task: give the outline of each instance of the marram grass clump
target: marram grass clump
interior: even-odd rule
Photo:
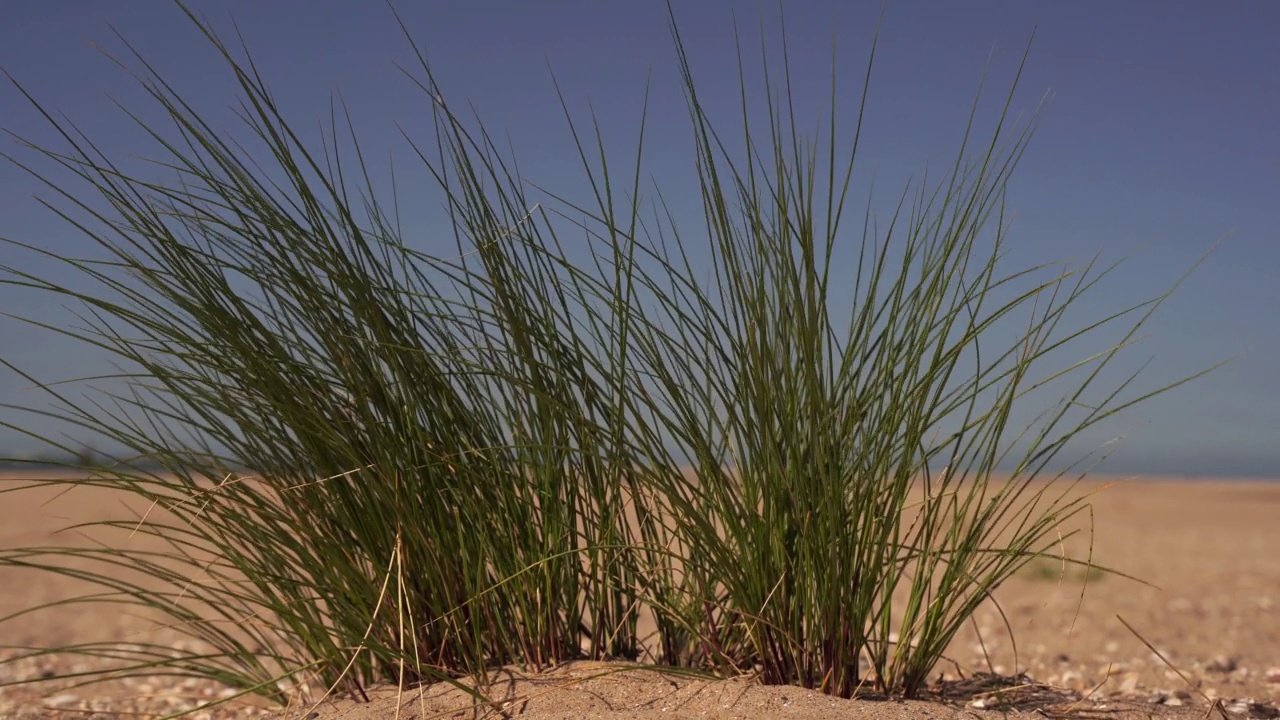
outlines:
[[[371,683],[448,680],[481,695],[489,670],[512,663],[535,669],[578,658],[638,661],[809,687],[837,695],[918,693],[954,635],[996,586],[1059,543],[1055,527],[1087,507],[1068,482],[1038,483],[1069,439],[1146,396],[1125,396],[1128,383],[1100,389],[1101,374],[1164,297],[1067,329],[1063,316],[1106,272],[1002,268],[1004,190],[1032,129],[1008,130],[1011,93],[989,142],[977,143],[972,119],[950,174],[904,195],[886,229],[845,215],[871,73],[867,66],[857,115],[837,114],[834,67],[830,109],[795,107],[788,82],[765,85],[765,110],[750,112],[744,61],[739,147],[714,129],[673,19],[671,26],[695,149],[688,166],[700,185],[703,217],[692,224],[644,189],[644,123],[626,168],[610,167],[599,129],[566,116],[591,193],[575,200],[524,179],[479,124],[454,114],[424,57],[411,75],[433,112],[435,137],[405,141],[442,190],[453,235],[428,254],[404,243],[394,198],[378,197],[343,107],[320,147],[303,143],[256,68],[189,12],[239,82],[242,118],[257,142],[245,147],[207,123],[135,52],[136,77],[173,126],[147,126],[168,182],[130,175],[96,150],[89,137],[39,104],[38,89],[18,87],[61,134],[64,146],[6,158],[42,178],[66,170],[97,193],[70,192],[50,179],[51,207],[97,244],[105,262],[51,255],[80,278],[59,283],[8,264],[0,281],[81,305],[84,328],[48,327],[112,354],[123,370],[113,387],[82,403],[6,360],[4,364],[47,392],[64,421],[127,450],[76,480],[39,480],[43,485],[109,485],[154,513],[104,520],[101,529],[165,540],[164,553],[103,547],[4,549],[0,563],[85,577],[107,593],[84,601],[124,603],[153,612],[213,650],[181,652],[157,645],[91,645],[57,650],[118,659],[133,673],[173,672],[215,679],[284,702],[281,678],[359,692]],[[1035,389],[1066,377],[1071,391],[1027,429],[1010,426],[1011,410]],[[1102,327],[1120,325],[1122,340],[1075,364],[1041,367]],[[827,119],[827,135],[800,136],[817,111]],[[1012,467],[1011,482],[995,481],[996,467]],[[38,242],[8,244],[48,256]],[[66,569],[73,556],[98,569]]]

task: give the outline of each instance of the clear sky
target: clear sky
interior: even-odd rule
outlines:
[[[1280,380],[1273,369],[1280,355],[1280,237],[1280,42],[1280,3],[954,1],[893,1],[887,8],[871,91],[860,170],[890,197],[926,165],[940,169],[952,160],[988,55],[993,51],[987,111],[1002,98],[1033,29],[1035,40],[1014,109],[1029,112],[1047,91],[1053,100],[1010,189],[1014,257],[1019,263],[1070,258],[1130,259],[1083,311],[1101,312],[1162,290],[1219,238],[1227,239],[1149,326],[1133,357],[1152,360],[1145,383],[1151,387],[1235,355],[1237,361],[1207,378],[1126,413],[1105,431],[1127,436],[1107,470],[1123,473],[1280,476]],[[426,49],[451,103],[473,102],[491,131],[509,134],[525,175],[580,193],[580,170],[551,84],[549,64],[580,120],[590,99],[617,158],[632,150],[646,76],[652,72],[649,156],[675,191],[689,187],[688,129],[663,2],[401,2],[399,10],[416,40]],[[115,2],[18,0],[5,4],[0,30],[0,63],[43,102],[73,118],[113,158],[155,151],[107,97],[156,117],[132,80],[93,47],[123,52],[112,25],[208,116],[239,132],[227,109],[235,100],[231,76],[184,16],[166,0]],[[393,66],[413,58],[387,6],[367,0],[208,0],[191,3],[228,36],[234,16],[263,75],[296,126],[313,129],[338,89],[352,108],[363,146],[374,158],[407,152],[393,122],[429,142],[426,101]],[[785,4],[798,103],[825,112],[832,42],[836,42],[843,116],[851,122],[879,3],[811,0]],[[735,13],[749,49],[758,48],[760,21],[777,48],[776,2],[676,1],[676,15],[710,111],[732,124],[737,96],[732,24]],[[0,234],[73,255],[89,244],[36,203],[37,181],[0,162]],[[0,318],[0,354],[50,380],[100,372],[103,358]],[[49,129],[12,86],[0,81],[0,126],[39,142],[57,144]],[[69,315],[34,307],[37,295],[0,287],[2,310],[69,322]],[[0,371],[0,402],[30,407],[43,401],[19,379]],[[24,449],[17,436],[0,430],[0,454]],[[440,230],[438,213],[420,230]]]

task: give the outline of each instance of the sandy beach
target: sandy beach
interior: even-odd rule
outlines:
[[[949,705],[939,702],[845,701],[794,688],[760,686],[747,678],[710,682],[595,663],[575,663],[534,678],[511,672],[498,686],[509,702],[497,710],[513,717],[548,718],[764,718],[929,718],[1030,713],[1078,715],[1096,713],[1137,717],[1203,717],[1211,699],[1219,699],[1224,712],[1237,717],[1275,717],[1280,687],[1280,482],[1151,478],[1090,479],[1096,528],[1092,557],[1098,563],[1149,583],[1036,561],[1005,586],[975,617],[975,626],[958,637],[935,674],[967,695]],[[156,677],[71,689],[69,681],[0,688],[0,718],[155,718],[217,697],[220,687]],[[179,634],[109,605],[67,605],[0,624],[0,646],[45,646],[102,640],[175,642]],[[0,495],[0,547],[84,543],[84,538],[55,531],[75,521],[92,519],[113,499],[109,491],[85,489],[60,496],[43,489]],[[0,616],[85,591],[76,581],[22,569],[0,568]],[[465,695],[439,687],[399,695],[400,717],[469,717]],[[334,697],[314,708],[319,720],[396,717],[397,692],[379,688],[370,704]],[[305,717],[311,706],[281,712],[256,702],[235,702],[198,715],[206,718]],[[61,660],[0,664],[0,682],[93,667],[87,660],[69,669]],[[973,674],[990,671],[1008,678],[1023,673],[1022,688],[996,695],[982,695]],[[1084,558],[1088,539],[1079,537],[1066,544],[1068,556]],[[1006,620],[1014,631],[1015,649],[1003,627]],[[1162,661],[1138,635],[1165,657]],[[0,483],[19,482],[7,475]]]

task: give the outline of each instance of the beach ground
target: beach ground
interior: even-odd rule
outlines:
[[[932,702],[841,701],[797,688],[763,687],[747,679],[707,682],[595,663],[575,663],[535,677],[504,675],[498,688],[512,701],[500,709],[509,716],[537,718],[895,718],[899,720],[1022,713],[1140,717],[1204,717],[1214,698],[1229,717],[1277,717],[1280,688],[1280,482],[1154,478],[1090,479],[1094,520],[1093,561],[1144,581],[1148,584],[1045,561],[1032,563],[1001,589],[975,616],[975,625],[956,639],[936,674],[968,695],[951,705]],[[67,681],[0,688],[0,718],[154,718],[208,701],[221,691],[211,684],[156,677],[72,689]],[[66,605],[0,624],[0,646],[53,645],[106,640],[177,642],[179,634],[110,605]],[[0,548],[84,542],[77,535],[56,532],[72,522],[91,519],[119,500],[108,491],[82,488],[60,496],[43,489],[0,494]],[[464,694],[436,687],[419,694],[378,688],[371,703],[332,698],[315,707],[315,719],[363,720],[398,717],[468,716]],[[86,587],[64,577],[5,567],[0,570],[0,617],[43,603],[83,593]],[[28,677],[93,667],[88,660],[57,659],[0,664],[0,684]],[[257,704],[237,701],[202,714],[204,718],[307,717],[311,706],[284,713]],[[974,673],[987,671],[1008,677],[1025,672],[1021,689],[979,696]],[[1067,543],[1067,555],[1083,559],[1089,542],[1081,537]],[[0,478],[0,485],[21,481],[13,474]],[[1016,649],[1004,629],[1006,621],[1013,631]]]

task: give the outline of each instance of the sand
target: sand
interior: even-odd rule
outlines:
[[[575,663],[530,678],[513,669],[501,677],[495,691],[506,703],[495,709],[510,717],[547,718],[927,718],[1080,715],[1118,717],[1204,717],[1213,697],[1229,717],[1277,717],[1280,682],[1280,482],[1143,478],[1121,480],[1094,496],[1094,561],[1149,582],[1149,586],[1114,576],[1090,577],[1046,563],[1033,564],[999,590],[996,598],[1015,633],[1017,657],[994,605],[983,606],[976,617],[992,667],[988,666],[973,629],[958,637],[936,674],[949,682],[991,670],[1006,677],[1022,673],[1037,684],[1005,693],[1002,707],[993,695],[975,697],[976,686],[960,687],[951,701],[846,701],[795,688],[765,687],[746,678],[710,682],[598,663]],[[72,689],[67,681],[0,687],[0,718],[153,718],[204,703],[226,691],[212,683],[145,678]],[[111,606],[70,605],[0,624],[0,646],[61,644],[101,640],[176,642],[181,635]],[[197,716],[207,718],[305,717],[313,711],[315,720],[366,720],[398,717],[466,717],[467,698],[457,690],[435,687],[420,691],[375,690],[369,703],[337,698],[285,710],[237,700]],[[84,541],[55,531],[72,521],[90,519],[116,499],[108,491],[84,489],[58,497],[46,490],[0,494],[0,548]],[[75,595],[85,588],[68,579],[16,568],[0,568],[0,617],[43,602]],[[93,668],[92,662],[60,659],[0,664],[0,684],[50,673]],[[1186,677],[1190,686],[1117,618],[1121,617]],[[1080,558],[1086,545],[1071,542],[1067,553]],[[16,482],[4,476],[0,487]]]

